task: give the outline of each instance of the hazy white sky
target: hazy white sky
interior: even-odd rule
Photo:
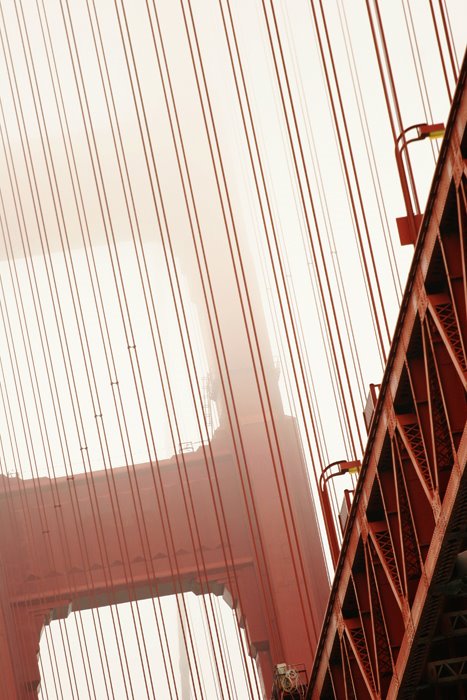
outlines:
[[[187,400],[190,374],[213,379],[200,286],[186,209],[145,2],[136,0],[1,0],[0,27],[0,149],[1,297],[2,427],[15,426],[17,443],[4,437],[1,472],[41,476],[83,471],[81,446],[84,435],[92,469],[104,467],[95,420],[96,405],[105,417],[107,434],[117,436],[119,416],[110,382],[117,375],[129,431],[128,441],[111,440],[110,465],[123,465],[130,449],[134,463],[171,456],[180,442],[196,444],[210,436],[195,421],[202,402]],[[364,435],[361,415],[369,383],[381,381],[383,362],[375,335],[349,197],[344,180],[309,0],[276,0],[275,6],[329,279],[330,293],[319,294],[322,260],[315,266],[301,203],[260,0],[232,0],[231,7],[285,274],[277,289],[273,278],[280,266],[276,251],[270,255],[271,225],[264,231],[219,8],[227,9],[226,0],[156,0],[206,255],[226,335],[229,331],[229,304],[237,294],[216,185],[181,10],[192,8],[241,248],[256,270],[258,290],[253,304],[264,309],[273,359],[280,368],[282,397],[288,413],[296,413],[303,437],[311,415],[300,415],[296,404],[307,388],[319,434],[304,451],[311,474],[335,459],[361,457],[356,425]],[[336,66],[390,332],[394,328],[400,295],[413,251],[399,246],[394,218],[404,213],[388,120],[364,0],[323,0]],[[441,71],[428,1],[382,0],[380,4],[405,126],[422,121],[446,121],[449,102]],[[84,682],[71,686],[63,669],[63,625],[68,627],[72,646],[77,644],[76,625],[71,619],[48,627],[40,645],[44,676],[43,697],[55,698],[54,674],[61,677],[60,697],[89,697]],[[344,362],[330,360],[330,339],[324,327],[324,311],[333,297],[350,379],[341,396],[336,377]],[[197,653],[205,670],[205,698],[222,697],[207,661],[211,652],[203,634],[203,608],[193,595],[189,607],[197,639]],[[437,152],[426,142],[411,146],[420,201],[425,202]],[[156,212],[163,207],[182,285],[177,304],[172,299],[169,285],[174,263],[165,264],[163,241],[169,240]],[[463,58],[466,14],[462,0],[446,1],[458,57]],[[147,389],[147,421],[141,419],[127,345],[137,346],[142,382]],[[183,302],[195,351],[194,362],[187,367],[182,360],[187,335],[178,331],[177,314]],[[154,641],[150,665],[158,683],[155,698],[171,697],[161,667],[161,652]],[[152,147],[160,184],[155,208],[145,154]],[[136,635],[127,605],[121,609],[127,647],[136,655]],[[238,652],[232,652],[237,698],[248,697]],[[223,604],[223,619],[230,646],[238,647],[231,611]],[[150,638],[155,616],[150,601],[138,604]],[[356,416],[346,429],[342,406],[349,403],[349,390],[356,398]],[[132,672],[135,698],[144,697],[143,672],[135,663]],[[289,355],[284,332],[296,324],[300,345]],[[279,315],[279,301],[287,290],[293,309],[285,324]],[[295,386],[290,368],[300,353],[306,373]],[[92,657],[98,652],[87,612],[82,618]],[[176,620],[174,600],[162,602],[166,619]],[[123,697],[123,675],[115,668],[115,697]],[[208,396],[211,430],[218,424],[217,408]],[[422,61],[426,84],[420,93],[415,68]],[[77,675],[83,680],[90,674],[76,652]],[[415,26],[419,55],[413,54],[407,38]],[[174,406],[167,412],[163,398],[170,382]],[[172,623],[170,644],[177,659],[177,626]],[[151,289],[156,305],[148,316],[145,298]],[[63,413],[63,426],[51,418],[58,402]],[[155,360],[165,354],[167,370],[159,375]],[[154,343],[150,336],[155,317],[161,334]],[[176,415],[179,430],[175,443],[169,431]],[[147,422],[153,429],[154,443],[147,449]],[[137,66],[139,84],[131,64],[129,75],[124,52]],[[92,363],[95,377],[88,383],[82,380]],[[15,376],[22,376],[22,395],[16,394]],[[125,155],[127,171],[122,177],[117,165]],[[47,427],[49,443],[45,447],[38,438]],[[357,202],[357,221],[364,232],[363,214]],[[48,378],[53,367],[57,388],[50,389]],[[14,348],[19,362],[16,366],[5,348]],[[103,676],[95,696],[105,697]],[[109,611],[102,611],[104,626],[110,628]],[[27,415],[29,428],[23,433],[19,427]],[[40,394],[43,413],[33,408]],[[97,281],[103,298],[95,304]],[[76,387],[68,390],[69,377],[76,377]],[[148,3],[151,20],[155,21],[154,5]],[[352,175],[351,193],[359,202]],[[148,271],[139,276],[143,257]],[[130,214],[125,203],[131,188]],[[47,336],[50,352],[42,350]],[[108,649],[116,643],[109,634]]]

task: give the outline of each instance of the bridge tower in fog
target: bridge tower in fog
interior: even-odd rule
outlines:
[[[115,0],[115,15],[86,1],[89,46],[80,52],[68,0],[59,1],[63,16],[49,26],[46,4],[36,5],[42,35],[31,42],[21,0],[10,0],[15,11],[7,22],[0,8],[0,39],[12,124],[0,104],[0,133],[9,190],[1,199],[0,216],[13,314],[1,300],[1,337],[6,339],[9,374],[1,367],[0,390],[13,465],[0,465],[0,700],[35,700],[41,691],[40,640],[46,626],[86,611],[129,603],[194,593],[202,600],[220,598],[232,609],[245,666],[254,659],[251,699],[366,700],[466,697],[467,679],[467,277],[467,62],[462,65],[455,94],[451,95],[435,13],[430,2],[451,108],[442,143],[426,207],[419,212],[413,174],[404,164],[411,138],[396,133],[401,116],[377,0],[366,4],[408,214],[397,221],[401,244],[414,244],[414,255],[392,342],[363,199],[366,183],[360,183],[323,3],[310,1],[312,23],[349,206],[378,350],[386,364],[381,385],[372,386],[363,421],[356,407],[341,330],[352,335],[334,297],[345,293],[342,275],[329,282],[337,257],[332,234],[324,251],[310,162],[304,154],[306,125],[297,118],[300,88],[292,89],[287,68],[297,59],[285,52],[273,0],[260,3],[284,141],[308,265],[325,350],[338,413],[348,460],[322,464],[322,427],[316,424],[313,379],[303,360],[300,318],[289,293],[288,266],[252,110],[231,3],[219,0],[223,45],[258,219],[276,288],[275,311],[295,384],[286,402],[252,242],[243,225],[216,119],[191,2],[166,3],[161,22],[175,21],[186,55],[164,43],[156,2],[128,20],[124,0]],[[169,694],[190,694],[199,671],[187,651],[192,633],[184,603],[175,621],[180,633],[179,683],[166,663]],[[171,352],[186,380],[183,396],[201,440],[185,443],[170,372]],[[65,468],[57,476],[48,426],[54,424],[57,453],[67,455],[65,415],[72,416],[82,469]],[[157,457],[152,380],[156,374],[172,442],[170,457]],[[210,634],[218,673],[230,698],[229,671],[217,629]],[[157,697],[144,631],[138,641],[147,694]],[[331,478],[352,471],[354,488],[334,495],[333,514],[327,489]],[[172,347],[162,339],[160,320],[170,302],[177,341]],[[60,82],[52,33],[74,79],[73,88]],[[95,467],[84,428],[83,405],[103,460]],[[111,296],[93,252],[106,245]],[[444,4],[439,1],[439,23],[454,67]],[[107,21],[122,45],[107,48],[101,26]],[[148,459],[134,459],[131,432],[137,422],[138,439]],[[16,436],[24,433],[29,463],[23,472]],[[157,87],[137,67],[145,66],[150,46]],[[41,441],[48,477],[35,464],[35,443]],[[16,64],[8,39],[8,24],[23,53]],[[19,86],[27,74],[26,106],[34,116],[29,128]],[[414,124],[418,140],[432,137],[434,125]],[[177,96],[170,72],[191,78]],[[54,326],[41,305],[41,284],[49,296]],[[102,144],[93,122],[92,89],[96,113],[103,118]],[[130,306],[133,264],[140,303]],[[85,272],[82,280],[72,261],[78,248]],[[2,391],[8,383],[18,400],[13,407]],[[364,422],[369,436],[363,455],[352,454],[361,447]],[[46,67],[35,71],[36,40]],[[122,342],[127,378],[117,371]],[[168,296],[153,294],[161,274]],[[113,458],[112,442],[121,441],[121,462]],[[166,629],[157,629],[161,646],[169,647]],[[143,25],[150,44],[135,45]],[[93,303],[91,320],[84,310],[86,293]],[[150,336],[152,359],[140,348]],[[199,376],[200,356],[208,368],[208,376]],[[356,340],[349,344],[355,365]],[[51,394],[42,399],[42,380]],[[114,88],[123,74],[121,95]],[[46,118],[53,99],[53,119]]]

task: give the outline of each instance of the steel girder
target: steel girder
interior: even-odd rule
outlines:
[[[467,372],[466,269],[467,136],[465,132],[467,110],[466,77],[467,67],[464,63],[420,232],[387,366],[369,433],[369,440],[344,540],[308,691],[307,698],[359,699],[372,698],[461,698],[467,675],[467,625],[463,624],[467,607],[467,580],[462,553],[467,548],[466,403]]]

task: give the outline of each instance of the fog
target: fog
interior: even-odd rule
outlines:
[[[399,244],[394,218],[404,213],[388,120],[364,2],[324,1],[336,64],[345,114],[362,200],[353,170],[346,185],[309,2],[283,0],[275,4],[293,101],[282,103],[261,2],[227,2],[217,0],[134,2],[103,0],[2,0],[0,10],[0,148],[1,392],[2,474],[23,479],[55,477],[158,461],[196,451],[224,430],[235,443],[243,426],[283,413],[295,417],[321,529],[323,524],[316,498],[316,477],[330,461],[361,458],[366,437],[362,413],[370,384],[380,382],[413,249]],[[40,647],[41,697],[147,697],[148,678],[154,685],[150,697],[259,697],[254,664],[244,656],[234,613],[222,598],[185,594],[186,607],[171,596],[74,614],[45,626]],[[427,3],[401,2],[381,2],[404,124],[446,120],[449,107]],[[413,145],[413,162],[422,210],[433,172],[437,146]],[[447,2],[459,55],[463,50],[463,2]],[[179,615],[194,637],[189,644],[180,643]],[[429,82],[419,88],[413,61],[422,63]],[[215,614],[222,628],[221,641],[208,640]],[[414,57],[407,36],[415,25],[420,55]],[[174,678],[166,677],[163,654],[174,656]],[[366,279],[362,256],[371,257],[366,232],[371,240],[373,260]],[[215,668],[221,658],[229,658],[225,679]],[[188,676],[188,665],[202,668],[201,681]],[[343,488],[354,484],[347,476],[334,496],[339,505]],[[370,296],[378,278],[381,290],[372,309]],[[148,639],[149,651],[140,663],[138,647]],[[105,644],[110,661],[96,662]],[[165,619],[168,639],[155,633]],[[130,662],[116,662],[125,646]],[[287,122],[297,126],[289,141]]]

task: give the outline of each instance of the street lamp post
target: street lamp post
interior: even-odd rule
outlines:
[[[433,139],[443,137],[445,130],[444,124],[440,123],[435,124],[419,123],[410,126],[403,130],[396,139],[395,146],[395,158],[401,185],[406,212],[406,216],[397,218],[397,224],[400,238],[402,245],[410,243],[415,243],[422,217],[419,206],[417,196],[415,190],[413,194],[415,201],[415,212],[413,204],[403,160],[403,153],[407,148],[410,143],[428,138]],[[416,136],[408,139],[406,137],[407,133],[416,129]]]
[[[334,567],[336,566],[339,557],[340,549],[328,491],[327,486],[328,481],[337,476],[345,474],[358,472],[362,463],[358,460],[349,461],[345,460],[338,460],[326,466],[322,471],[319,480],[319,492],[326,532],[327,535]],[[332,467],[339,467],[339,471],[331,472]]]

